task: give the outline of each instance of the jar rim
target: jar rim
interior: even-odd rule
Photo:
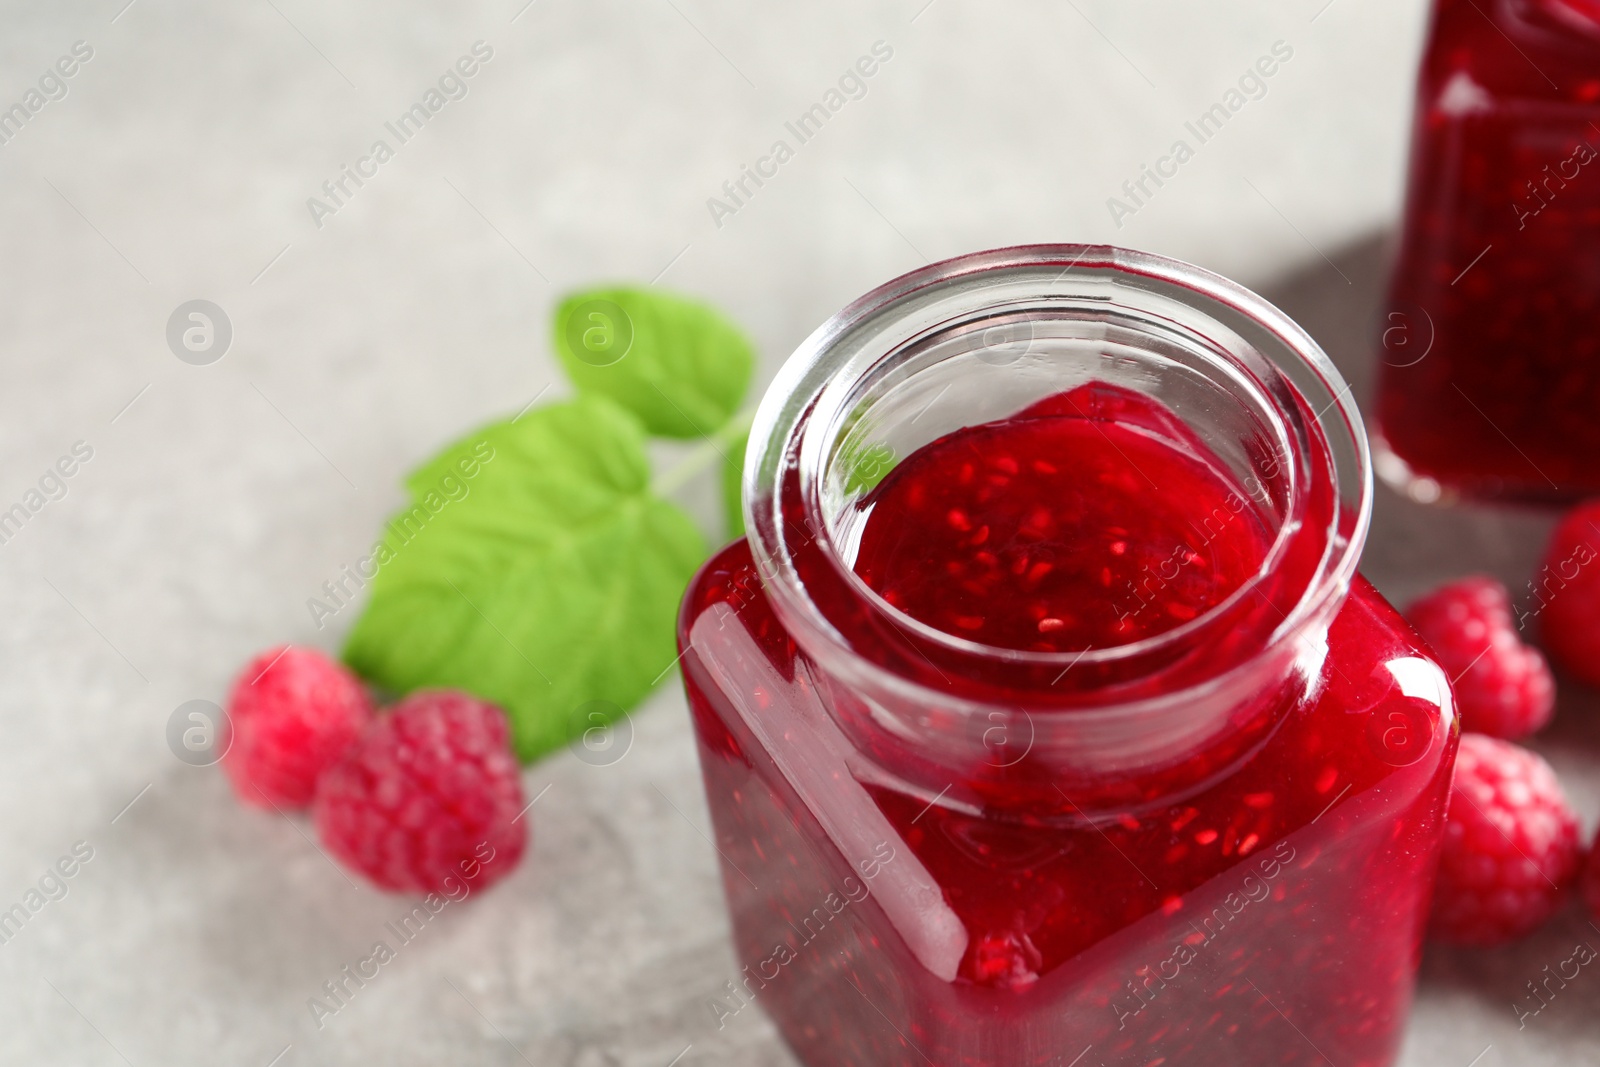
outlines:
[[[1269,354],[1236,337],[1305,402],[1311,430],[1337,437],[1348,458],[1343,471],[1334,460],[1332,496],[1324,555],[1294,607],[1261,645],[1267,649],[1343,598],[1353,578],[1371,518],[1373,471],[1363,422],[1347,384],[1315,340],[1274,305],[1247,288],[1200,267],[1158,255],[1105,245],[1039,244],[971,253],[921,267],[875,288],[827,320],[799,346],[770,385],[752,424],[743,476],[745,522],[754,557],[779,612],[804,645],[807,633],[848,654],[873,674],[886,673],[904,683],[899,673],[858,653],[806,591],[787,548],[782,479],[798,472],[807,530],[850,591],[920,639],[960,654],[997,657],[1012,663],[1064,668],[1122,661],[1177,646],[1222,617],[1273,572],[1297,527],[1284,522],[1257,571],[1229,596],[1185,624],[1135,642],[1078,651],[1047,652],[1002,648],[947,633],[895,609],[868,587],[839,553],[822,511],[818,478],[834,420],[854,381],[846,367],[853,357],[871,367],[873,356],[840,351],[846,339],[868,324],[910,315],[953,287],[1039,268],[1061,269],[1054,281],[1060,296],[1086,295],[1087,287],[1074,290],[1070,275],[1129,283],[1128,292],[1150,285],[1229,332],[1215,312],[1226,312],[1275,341],[1279,352]],[[1301,382],[1320,384],[1327,397],[1320,411],[1312,409]],[[899,350],[893,345],[875,354],[880,361]],[[787,470],[798,455],[801,472]]]

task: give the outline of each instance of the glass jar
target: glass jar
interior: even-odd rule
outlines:
[[[741,967],[709,1009],[720,1025],[757,1003],[811,1067],[1001,1067],[1178,1063],[1383,1065],[1392,1061],[1412,991],[1457,736],[1447,680],[1397,614],[1355,571],[1369,521],[1371,481],[1365,435],[1346,386],[1309,336],[1257,296],[1204,270],[1107,246],[1034,246],[974,254],[926,267],[871,292],[820,327],[784,366],[757,413],[743,475],[748,537],[722,550],[690,584],[679,621],[682,662]],[[1067,398],[1087,398],[1092,426],[1187,440],[1217,457],[1268,534],[1269,552],[1239,589],[1201,615],[1140,641],[1061,652],[985,646],[902,614],[851,569],[885,474],[949,434]],[[1142,519],[1137,502],[1118,517],[1137,538]]]
[[[1554,501],[1600,492],[1600,248],[1600,0],[1438,0],[1419,80],[1404,228],[1383,323],[1377,417],[1378,474],[1424,502],[1458,494]]]

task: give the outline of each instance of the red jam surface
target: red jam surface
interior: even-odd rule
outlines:
[[[924,447],[892,471],[874,491],[854,568],[867,585],[898,610],[947,633],[991,646],[1047,652],[1075,651],[1130,643],[1190,622],[1229,596],[1259,569],[1271,540],[1241,491],[1192,450],[1129,423],[1092,421],[1073,412],[1057,413],[1047,403],[1004,421],[961,429]],[[1195,523],[1195,516],[1223,516],[1213,529]]]
[[[1277,699],[1270,727],[1227,766],[1211,766],[1186,789],[1088,817],[1064,778],[1045,794],[1030,756],[1003,773],[979,759],[940,790],[911,785],[845,739],[830,712],[829,662],[803,657],[771,608],[744,540],[716,555],[689,588],[680,621],[683,666],[742,968],[708,1008],[718,1027],[758,1003],[810,1067],[1064,1067],[1071,1064],[1388,1065],[1396,1053],[1412,991],[1455,742],[1446,681],[1398,615],[1360,578],[1332,624],[1312,694]],[[1048,402],[1006,421],[953,433],[905,459],[874,492],[856,567],[869,584],[933,627],[1008,647],[1070,649],[1167,630],[1239,588],[1264,555],[1267,533],[1247,509],[1225,534],[1197,539],[1183,517],[1202,504],[1239,497],[1204,450],[1134,427],[1055,417]],[[1113,606],[1118,581],[1131,584],[1182,545],[1185,568],[1130,613]]]
[[[1387,444],[1416,473],[1467,493],[1562,499],[1600,489],[1600,222],[1600,5],[1591,0],[1439,0],[1419,84],[1405,226],[1382,331],[1378,421]]]

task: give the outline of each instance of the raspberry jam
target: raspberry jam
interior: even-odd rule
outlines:
[[[1370,482],[1361,427],[1344,385],[1308,337],[1252,294],[1189,266],[1117,249],[1045,246],[978,254],[923,269],[869,294],[819,330],[786,365],[757,415],[745,477],[748,537],[722,550],[690,585],[679,622],[682,661],[741,966],[707,1010],[718,1026],[757,1003],[810,1067],[1053,1067],[1176,1063],[1384,1065],[1392,1062],[1411,995],[1456,740],[1447,680],[1394,611],[1353,571],[1367,525]]]
[[[1450,493],[1557,500],[1600,492],[1600,314],[1600,4],[1592,0],[1438,0],[1419,82],[1405,223],[1382,330],[1378,420],[1386,450],[1378,472],[1425,501]]]
[[[1047,399],[1004,421],[961,429],[907,457],[864,502],[870,508],[854,569],[888,604],[936,628],[1002,648],[1066,651],[1125,644],[1193,620],[1234,592],[1258,569],[1271,543],[1255,515],[1243,506],[1244,495],[1197,455],[1126,420],[1092,420],[1082,413],[1109,390],[1088,388]],[[1195,515],[1224,517],[1212,530],[1192,522]],[[1139,403],[1137,393],[1115,397],[1123,405]]]

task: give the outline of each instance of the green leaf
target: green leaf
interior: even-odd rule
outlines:
[[[895,466],[895,456],[892,449],[882,443],[874,443],[845,456],[843,460],[846,465],[845,492],[849,494],[865,494],[877,486]]]
[[[518,419],[491,424],[445,448],[406,479],[414,502],[386,525],[369,604],[349,636],[343,654],[355,671],[398,693],[424,687],[459,687],[501,705],[510,715],[518,754],[527,761],[567,744],[593,725],[592,712],[611,719],[637,704],[675,660],[675,614],[685,585],[708,552],[703,538],[683,511],[652,494],[642,429],[630,414],[600,397],[581,398],[531,410]]]
[[[728,449],[721,473],[721,487],[729,538],[744,536],[745,528],[742,510],[742,474],[749,434],[747,430],[733,441]]]
[[[554,321],[554,350],[580,392],[605,395],[635,413],[653,435],[683,438],[707,437],[725,424],[743,400],[754,366],[754,349],[740,331],[719,312],[702,303],[648,289],[617,287],[573,293],[560,303]]]

